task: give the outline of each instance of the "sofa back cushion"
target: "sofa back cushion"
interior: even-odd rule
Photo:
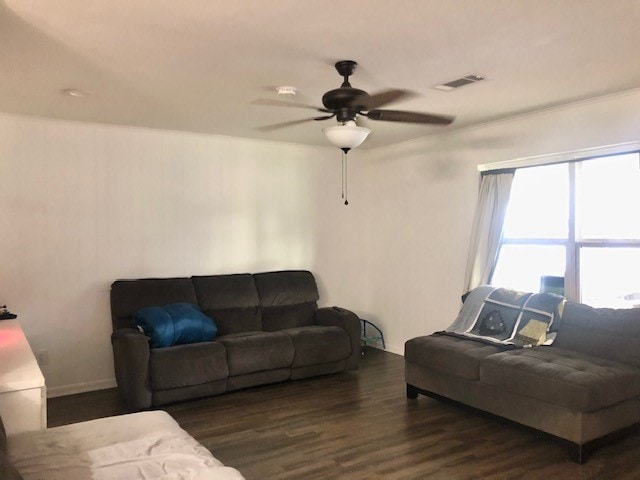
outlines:
[[[262,319],[259,307],[259,299],[254,280],[251,274],[233,274],[231,275],[196,276],[192,278],[199,305],[204,313],[214,319],[218,328],[218,336],[242,332],[262,330]]]
[[[183,302],[197,304],[196,293],[190,278],[164,278],[160,279],[118,280],[111,285],[111,309],[113,329],[124,328],[129,328],[133,326],[133,316],[135,312],[145,307],[160,306]]]
[[[317,302],[319,298],[316,282],[310,271],[283,271],[263,273],[253,275],[259,298],[262,311],[263,329],[267,331],[274,331],[291,328],[314,325],[314,312],[317,308]]]
[[[572,302],[567,302],[563,314],[557,337],[554,346],[571,350],[635,366],[640,368],[640,308],[626,309],[594,308],[583,304]]]

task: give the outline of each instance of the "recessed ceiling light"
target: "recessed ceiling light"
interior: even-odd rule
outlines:
[[[88,94],[88,92],[82,90],[76,89],[66,89],[62,91],[63,94],[74,97],[86,97]]]

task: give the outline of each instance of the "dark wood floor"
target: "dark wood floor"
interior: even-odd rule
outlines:
[[[240,470],[248,480],[283,479],[541,479],[640,479],[640,434],[635,434],[595,452],[589,462],[580,466],[569,461],[564,447],[537,436],[533,432],[487,418],[449,404],[422,396],[417,400],[408,400],[405,395],[402,357],[369,348],[357,374],[341,374],[256,388],[169,406],[165,408],[187,431],[213,452],[219,460]],[[126,412],[115,389],[48,400],[49,427]]]

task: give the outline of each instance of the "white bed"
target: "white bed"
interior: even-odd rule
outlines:
[[[25,480],[76,480],[85,479],[104,480],[191,479],[242,480],[243,476],[235,469],[225,466],[177,424],[171,416],[161,410],[105,418],[38,431],[13,435],[8,438],[8,455],[11,462]]]

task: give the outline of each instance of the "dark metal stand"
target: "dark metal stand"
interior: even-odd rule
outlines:
[[[362,324],[361,331],[361,339],[362,345],[361,354],[364,355],[364,350],[367,343],[377,342],[381,342],[384,350],[386,347],[384,337],[382,331],[374,324],[365,319],[361,319]],[[378,333],[370,336],[367,332],[367,327],[373,328]]]

